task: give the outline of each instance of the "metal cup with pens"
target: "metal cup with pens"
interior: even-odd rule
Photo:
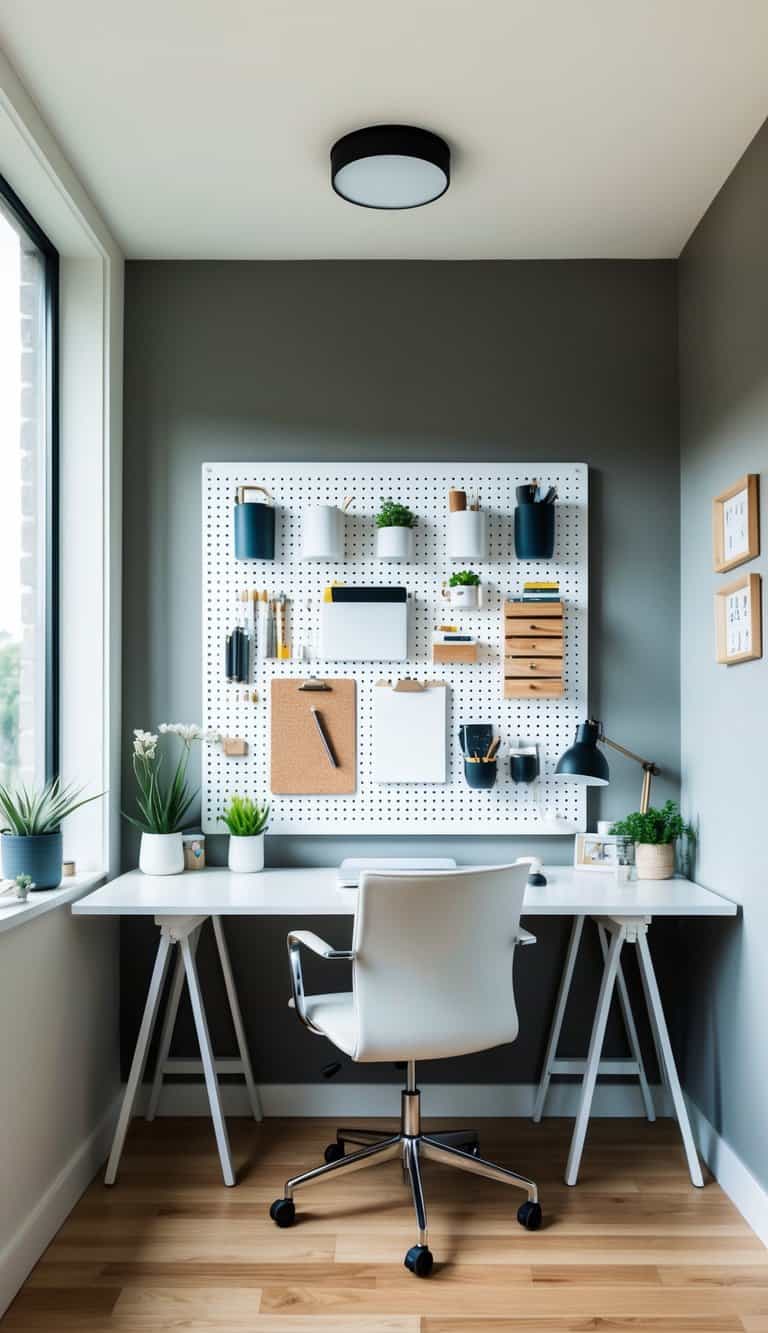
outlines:
[[[490,789],[495,785],[498,767],[497,754],[501,741],[501,737],[494,737],[492,724],[462,724],[459,729],[459,738],[464,760],[464,772],[467,785],[474,789]]]

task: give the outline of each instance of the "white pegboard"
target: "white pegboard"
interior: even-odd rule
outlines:
[[[218,746],[203,746],[203,827],[206,832],[223,832],[218,816],[228,794],[236,792],[272,800],[270,831],[276,834],[503,834],[569,833],[586,828],[586,792],[582,785],[550,781],[558,757],[573,741],[575,726],[587,715],[588,477],[586,464],[479,464],[465,468],[452,464],[320,464],[304,463],[204,464],[203,469],[203,713],[205,725],[248,741],[247,758],[226,758]],[[333,581],[359,585],[398,584],[409,589],[410,655],[408,662],[265,661],[252,672],[259,703],[243,702],[244,687],[226,683],[224,669],[226,635],[246,610],[239,600],[241,590],[264,588],[289,597],[288,637],[294,654],[299,643],[316,642],[322,588]],[[354,796],[272,796],[269,789],[269,681],[274,675],[305,676],[356,678],[358,711],[358,780]],[[376,785],[372,778],[372,699],[377,679],[444,678],[450,687],[448,783]],[[558,577],[565,606],[565,697],[556,700],[502,698],[502,604],[505,597],[519,596],[524,579]],[[470,790],[465,781],[457,733],[460,722],[491,722],[506,744],[539,743],[542,778],[531,786],[511,782],[508,758],[499,764],[499,780],[491,791]],[[514,556],[513,523],[516,486],[532,479],[558,487],[556,546],[552,561],[520,561]],[[275,561],[235,561],[233,545],[233,505],[238,484],[261,483],[272,492],[277,510]],[[489,518],[489,558],[482,562],[449,560],[446,551],[447,492],[452,486],[478,493]],[[330,562],[301,560],[301,515],[309,505],[340,504],[349,493],[356,499],[346,521],[345,561]],[[417,514],[414,561],[407,564],[376,560],[374,516],[384,495],[404,502]],[[454,621],[481,640],[481,660],[478,664],[432,665],[432,631],[445,621]],[[485,608],[472,613],[449,609],[439,592],[452,571],[466,564],[474,566],[485,584]]]

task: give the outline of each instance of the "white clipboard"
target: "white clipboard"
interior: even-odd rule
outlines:
[[[373,723],[373,779],[380,783],[446,783],[447,773],[448,684],[444,681],[428,681],[423,683],[410,679],[404,679],[394,684],[387,680],[380,680],[374,688]]]

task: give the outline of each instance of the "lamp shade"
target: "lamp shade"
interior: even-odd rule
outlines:
[[[603,753],[598,747],[600,736],[600,726],[594,722],[588,721],[578,726],[574,743],[561,757],[555,770],[554,777],[559,780],[578,782],[585,785],[598,786],[607,785],[610,780],[610,772],[608,764]]]
[[[444,140],[434,133],[416,127],[396,125],[376,125],[351,132],[338,140],[331,149],[331,179],[334,191],[348,201],[366,207],[382,209],[406,209],[420,206],[435,200],[447,190],[450,179],[450,150]]]

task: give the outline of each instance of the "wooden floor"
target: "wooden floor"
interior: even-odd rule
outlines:
[[[2,1321],[2,1332],[80,1330],[84,1333],[162,1333],[166,1330],[271,1333],[468,1333],[635,1330],[680,1333],[768,1333],[768,1254],[715,1183],[697,1191],[689,1184],[674,1124],[617,1120],[592,1121],[580,1185],[570,1190],[561,1182],[571,1122],[487,1121],[479,1125],[483,1152],[538,1179],[546,1226],[538,1233],[526,1233],[516,1224],[517,1192],[427,1163],[424,1172],[435,1271],[429,1280],[416,1279],[401,1266],[405,1250],[416,1241],[412,1211],[397,1162],[300,1194],[296,1226],[280,1231],[266,1215],[286,1176],[318,1163],[332,1127],[325,1121],[229,1122],[240,1182],[235,1189],[223,1188],[209,1123],[201,1119],[134,1122],[117,1185],[109,1191],[97,1179],[81,1200]]]

